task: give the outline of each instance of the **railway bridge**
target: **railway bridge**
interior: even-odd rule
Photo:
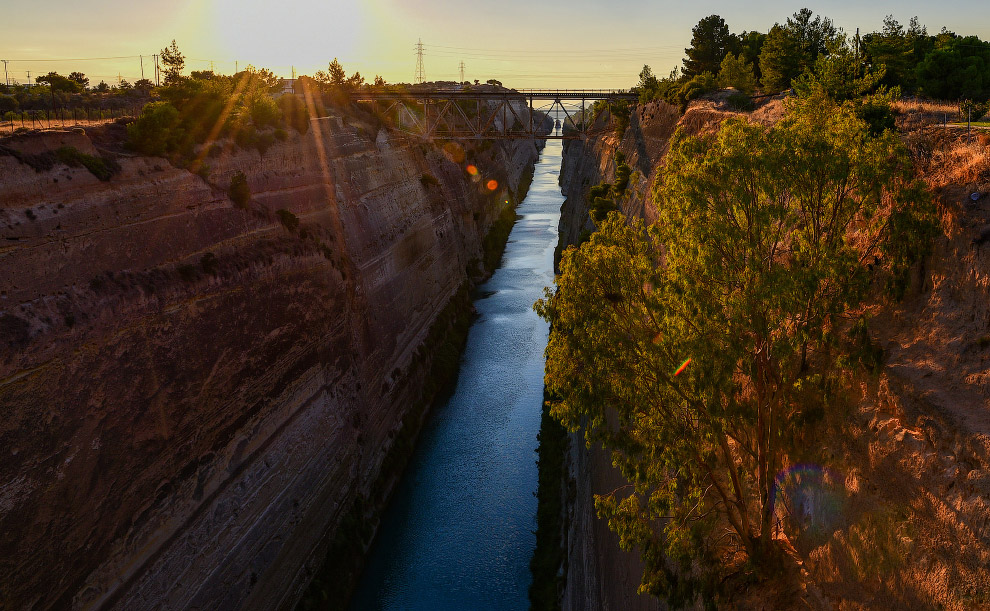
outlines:
[[[626,90],[578,89],[479,89],[449,89],[416,87],[406,91],[368,89],[351,93],[351,101],[370,105],[396,129],[426,139],[438,138],[474,140],[493,139],[584,139],[614,129],[618,109],[637,99],[637,94]],[[547,129],[546,117],[561,122],[561,130]]]

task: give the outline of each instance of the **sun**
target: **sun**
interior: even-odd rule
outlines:
[[[239,60],[241,68],[252,62],[258,68],[266,67],[278,73],[286,73],[291,65],[304,72],[327,68],[326,64],[336,56],[346,63],[359,59],[368,21],[364,2],[334,1],[271,2],[264,0],[212,0],[209,18],[214,26],[209,30],[216,38],[212,46],[231,60]]]

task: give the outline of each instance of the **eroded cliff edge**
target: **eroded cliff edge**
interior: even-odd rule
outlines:
[[[226,145],[209,157],[206,179],[160,159],[108,153],[103,147],[116,138],[111,132],[47,132],[2,141],[0,204],[0,483],[0,606],[14,608],[282,608],[293,605],[323,559],[329,540],[357,498],[373,498],[383,459],[395,442],[407,412],[423,400],[433,354],[422,347],[439,314],[480,266],[483,238],[508,201],[520,199],[538,153],[532,141],[496,143],[464,151],[483,177],[500,183],[494,193],[470,177],[448,152],[401,138],[346,113],[312,121],[308,134],[292,134],[262,154]],[[86,170],[51,161],[52,152],[64,147],[115,158],[120,170],[105,183]],[[244,172],[253,197],[237,207],[225,193],[235,172]]]

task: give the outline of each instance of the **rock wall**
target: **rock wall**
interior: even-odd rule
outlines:
[[[161,159],[117,154],[118,172],[108,181],[53,160],[52,152],[67,146],[93,156],[108,154],[97,146],[120,139],[121,125],[100,130],[29,134],[0,141],[0,536],[0,608],[164,609],[195,608],[289,608],[299,598],[344,513],[358,495],[367,496],[407,409],[422,398],[425,367],[412,361],[437,315],[478,266],[482,238],[506,200],[513,200],[538,154],[532,141],[500,142],[463,151],[481,172],[473,181],[451,153],[399,137],[351,115],[313,120],[306,135],[294,133],[265,152],[237,150],[230,141],[212,149],[199,176]],[[235,172],[244,172],[253,197],[241,208],[225,194]],[[480,178],[498,180],[499,190],[488,192]]]

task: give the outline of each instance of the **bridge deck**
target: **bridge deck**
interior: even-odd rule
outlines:
[[[535,89],[531,90],[485,91],[443,90],[396,92],[357,91],[351,94],[351,99],[355,101],[400,100],[418,99],[423,100],[482,99],[494,99],[517,98],[557,100],[638,100],[638,94],[623,90],[573,90],[565,89],[559,90]]]

